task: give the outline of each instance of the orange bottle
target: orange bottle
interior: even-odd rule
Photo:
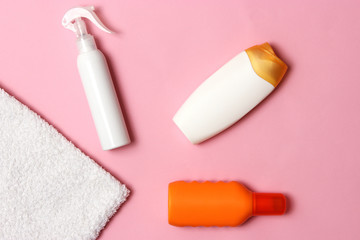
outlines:
[[[249,217],[259,215],[280,215],[284,214],[286,207],[286,200],[284,195],[279,193],[256,193],[252,192],[238,182],[197,182],[195,181],[191,182],[177,181],[169,184],[168,195],[168,218],[169,224],[176,226],[236,226],[241,224],[246,221]]]

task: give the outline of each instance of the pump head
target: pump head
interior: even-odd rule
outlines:
[[[94,6],[88,6],[86,7],[78,7],[72,8],[66,12],[62,20],[62,25],[66,28],[76,33],[77,37],[78,36],[86,35],[87,33],[86,27],[84,21],[80,18],[86,18],[96,25],[99,28],[104,31],[108,33],[114,33],[106,27],[100,20],[97,16],[94,11],[95,10]]]

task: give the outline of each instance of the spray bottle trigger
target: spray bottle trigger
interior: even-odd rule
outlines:
[[[76,29],[74,25],[74,22],[76,18],[86,18],[96,25],[99,28],[104,31],[108,33],[114,33],[104,25],[95,13],[94,10],[95,10],[94,6],[89,6],[85,7],[76,7],[71,9],[66,12],[62,20],[62,25],[66,28],[71,30],[76,33]]]

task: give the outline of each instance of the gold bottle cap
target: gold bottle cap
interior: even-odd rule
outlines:
[[[287,70],[287,65],[279,58],[275,54],[269,43],[265,43],[260,45],[256,45],[250,48],[246,49],[246,52],[249,57],[251,63],[254,70],[256,74],[271,84],[275,87],[279,84]]]

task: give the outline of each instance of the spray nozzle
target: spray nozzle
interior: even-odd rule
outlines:
[[[104,31],[108,33],[114,33],[106,27],[100,20],[97,16],[94,11],[95,10],[94,6],[88,6],[86,7],[76,7],[71,9],[66,12],[62,20],[62,25],[66,28],[71,30],[76,33],[77,36],[82,36],[87,34],[86,26],[84,21],[80,18],[86,18],[96,25],[99,28]]]

